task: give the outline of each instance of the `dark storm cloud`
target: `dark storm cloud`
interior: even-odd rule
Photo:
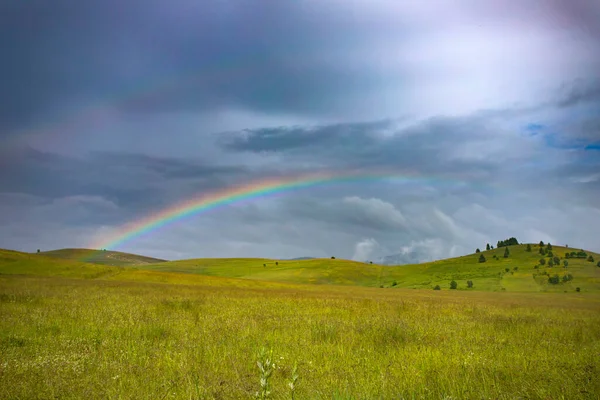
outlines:
[[[342,107],[341,93],[359,95],[366,90],[390,83],[384,76],[369,73],[369,68],[347,68],[333,55],[323,54],[324,49],[347,52],[354,46],[362,45],[391,29],[383,21],[355,21],[354,16],[341,12],[335,13],[332,7],[307,7],[291,2],[259,2],[250,4],[225,2],[206,4],[180,0],[167,3],[156,1],[57,1],[4,2],[0,7],[0,35],[2,90],[0,94],[0,128],[6,130],[34,123],[49,113],[58,118],[63,107],[86,106],[98,101],[112,103],[124,111],[150,112],[192,109],[215,109],[226,105],[266,111],[291,110],[302,112],[317,112]]]
[[[137,213],[164,206],[173,201],[172,196],[189,195],[196,191],[213,189],[226,184],[228,177],[243,175],[247,171],[242,167],[233,166],[229,167],[207,166],[184,160],[153,157],[137,154],[98,152],[87,158],[78,158],[43,152],[30,148],[23,148],[2,156],[3,167],[0,171],[1,193],[20,193],[48,198],[56,198],[85,195],[90,196],[102,196],[133,213]]]
[[[563,86],[563,91],[566,92],[561,100],[557,101],[560,107],[569,107],[581,104],[594,104],[600,113],[600,80],[584,80],[580,79],[567,86]]]

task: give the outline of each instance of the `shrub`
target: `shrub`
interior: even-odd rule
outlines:
[[[476,253],[480,253],[480,249],[478,247],[476,250]]]
[[[37,253],[40,253],[40,249],[37,249]]]
[[[576,287],[576,292],[580,292],[580,287]]]
[[[435,290],[441,290],[441,287],[438,285],[437,285],[432,289]]]
[[[397,286],[397,281],[393,281],[392,285],[390,286]]]
[[[600,260],[597,264],[597,267],[600,267]]]
[[[553,250],[552,249],[552,245],[549,243],[548,242],[546,249],[549,251]]]
[[[489,243],[487,243],[486,245],[486,249],[488,252],[491,248]]]
[[[263,264],[263,267],[266,267],[266,264]]]
[[[542,241],[540,241],[539,244],[540,247],[543,247],[544,246],[544,242]]]
[[[543,266],[544,264],[545,266],[546,260],[543,258],[542,258],[539,260],[539,264]]]
[[[335,259],[335,256],[331,256],[331,259]]]
[[[548,282],[551,284],[559,284],[560,282],[560,280],[559,276],[555,274],[551,277],[548,278]]]
[[[276,261],[275,264],[278,265],[278,261]]]
[[[450,289],[457,289],[457,282],[453,280],[452,280],[450,284]]]
[[[546,254],[546,250],[542,247],[540,247],[539,252],[540,255],[544,255]]]
[[[519,270],[518,269],[518,266],[517,266],[512,269],[515,271]]]
[[[510,269],[509,268],[505,268],[505,272],[509,272]]]
[[[504,258],[508,258],[509,254],[509,250],[507,246],[505,249],[504,256]]]
[[[556,256],[553,257],[554,264],[559,265],[560,263],[560,258]]]
[[[539,265],[535,265],[534,268],[534,269],[538,269],[539,267]]]
[[[563,262],[564,267],[567,268],[568,266],[568,262],[569,261],[565,260]]]
[[[587,261],[592,262],[594,262],[594,259],[592,255],[590,255],[587,260]]]
[[[486,262],[486,259],[482,253],[479,258],[479,262],[481,263]]]
[[[551,258],[548,262],[548,266],[551,267],[555,264],[554,263],[552,259]]]
[[[469,288],[473,288],[473,281],[469,280],[467,282],[467,287]]]
[[[565,256],[565,258],[568,258],[566,259],[570,258],[570,253],[566,253]]]
[[[527,244],[526,248],[526,252],[530,252],[532,251],[531,246],[530,244]]]
[[[571,274],[567,274],[562,277],[562,281],[564,282],[571,281],[573,278]]]

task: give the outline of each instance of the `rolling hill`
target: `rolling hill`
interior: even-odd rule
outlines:
[[[133,254],[114,251],[103,251],[86,249],[66,248],[68,249],[63,249],[41,252],[39,253],[49,257],[72,260],[83,261],[90,263],[117,266],[126,266],[148,264],[155,264],[167,261],[165,260],[154,258]]]
[[[387,266],[337,259],[284,260],[228,258],[210,259],[191,259],[144,265],[139,267],[156,271],[186,273],[292,283],[347,285],[429,289],[439,285],[443,289],[448,288],[451,281],[456,280],[459,289],[466,289],[467,281],[474,281],[474,290],[497,291],[521,291],[526,292],[549,291],[573,291],[578,287],[583,291],[600,291],[600,269],[595,265],[600,259],[599,253],[585,252],[596,260],[592,263],[586,259],[568,259],[568,267],[564,267],[565,254],[575,250],[571,248],[553,246],[553,255],[560,258],[560,266],[539,265],[541,257],[548,261],[550,257],[539,255],[539,245],[531,245],[532,251],[526,252],[526,244],[508,246],[510,255],[504,259],[504,247],[460,257],[425,263],[397,266]],[[560,281],[557,285],[549,283],[548,278],[558,274]],[[572,275],[572,280],[562,282],[562,276]],[[479,262],[480,254],[486,258],[486,262]]]

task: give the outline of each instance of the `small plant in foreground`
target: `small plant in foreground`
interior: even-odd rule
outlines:
[[[457,282],[453,280],[452,280],[450,284],[450,289],[457,289]]]
[[[297,362],[296,362],[293,367],[292,371],[291,372],[291,378],[289,382],[288,381],[288,386],[290,389],[291,399],[293,400],[294,399],[296,386],[299,376],[297,372]]]
[[[272,349],[268,354],[266,350],[263,346],[260,351],[258,355],[257,365],[260,371],[260,390],[255,394],[255,398],[263,400],[269,398],[271,393],[270,388],[270,383],[269,381],[274,369],[273,370],[272,353]]]
[[[437,285],[432,289],[435,290],[441,290],[441,287],[438,285]]]

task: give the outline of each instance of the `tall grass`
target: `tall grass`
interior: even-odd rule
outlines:
[[[474,399],[591,399],[600,398],[600,297],[589,293],[550,293],[524,294],[366,288],[264,285],[249,288],[176,284],[0,275],[0,398],[123,399],[251,399],[257,391],[275,399],[327,399],[335,398]],[[272,352],[267,358],[256,356],[262,346]],[[262,359],[263,371],[256,364]]]

